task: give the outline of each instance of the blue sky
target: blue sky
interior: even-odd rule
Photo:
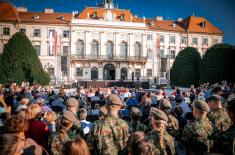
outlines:
[[[147,18],[152,18],[156,16],[162,16],[166,19],[171,19],[175,20],[180,17],[185,18],[193,14],[193,12],[195,16],[202,16],[206,18],[225,33],[223,41],[225,43],[229,43],[235,45],[235,0],[114,0],[114,3],[118,5],[119,8],[130,9],[132,13],[141,17],[145,16]],[[71,12],[74,10],[81,12],[85,6],[94,6],[98,3],[102,2],[102,0],[8,0],[16,6],[23,6],[27,7],[31,11],[41,11],[45,8],[53,8],[57,12]]]

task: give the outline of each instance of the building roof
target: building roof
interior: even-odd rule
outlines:
[[[0,2],[0,21],[19,21],[18,14],[17,10],[16,9],[11,3],[7,2]]]
[[[122,17],[120,16],[124,16],[123,17],[122,21],[126,21],[130,22],[133,17],[132,13],[128,10],[122,9],[110,9],[98,7],[88,7],[84,9],[77,17],[79,19],[87,19],[89,14],[89,18],[93,18],[92,17],[96,12],[96,18],[99,19],[103,19],[105,15],[105,13],[109,10],[114,14],[116,15],[116,20],[120,20]]]
[[[35,12],[19,12],[19,16],[21,23],[36,23],[53,24],[68,24],[70,23],[72,18],[72,14],[66,13],[51,13]]]
[[[203,17],[189,16],[189,17],[183,20],[182,23],[187,30],[188,33],[203,33],[214,34],[218,34],[223,35],[224,33],[211,23],[206,19]]]

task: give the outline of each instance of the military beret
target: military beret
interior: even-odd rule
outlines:
[[[69,121],[74,122],[78,121],[78,120],[73,112],[69,111],[65,111],[63,114],[63,119],[65,119]]]
[[[111,94],[109,96],[108,94],[106,101],[107,99],[107,104],[111,106],[114,105],[124,106],[123,105],[123,104],[121,100],[117,95]]]
[[[106,116],[107,116],[107,110],[103,105],[99,110],[99,116],[103,116],[101,115]]]
[[[171,104],[168,100],[164,99],[161,99],[159,103],[160,109],[162,110],[166,108],[171,108]]]
[[[199,100],[197,100],[193,102],[193,106],[198,109],[204,111],[209,112],[210,110],[209,106],[208,105],[205,101]]]
[[[142,117],[142,113],[138,108],[134,107],[132,107],[131,110],[131,115],[133,116]]]
[[[164,114],[166,113],[161,110],[153,107],[152,109],[151,107],[151,114],[154,119],[159,120],[168,121],[168,118],[166,114]]]
[[[70,107],[78,107],[79,104],[77,99],[73,98],[69,98],[67,101],[67,106]]]

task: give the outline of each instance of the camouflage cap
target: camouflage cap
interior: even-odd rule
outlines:
[[[156,108],[151,108],[151,115],[154,119],[159,120],[168,121],[168,118],[166,114],[164,114],[166,113],[161,110]]]
[[[103,116],[101,115],[106,116],[107,116],[107,108],[106,110],[105,106],[102,106],[99,110],[99,116]]]
[[[75,115],[75,114],[70,111],[65,111],[63,114],[63,119],[65,119],[72,122],[76,122],[78,120]]]
[[[198,109],[204,111],[209,112],[210,110],[209,106],[208,105],[205,101],[199,100],[197,100],[193,102],[193,106]]]
[[[70,107],[78,107],[79,103],[77,99],[73,98],[69,98],[67,101],[67,106]]]
[[[141,110],[135,107],[132,107],[131,110],[131,115],[133,116],[142,117],[142,112],[140,111]]]
[[[171,104],[168,100],[164,99],[161,99],[159,103],[159,106],[161,110],[164,110],[166,108],[171,108]]]
[[[106,100],[108,101],[106,103],[111,106],[114,105],[124,106],[123,105],[123,104],[121,100],[117,95],[112,94],[108,95]]]

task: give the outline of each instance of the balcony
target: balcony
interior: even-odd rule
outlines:
[[[77,61],[82,60],[80,61],[84,60],[97,61],[95,60],[104,61],[130,61],[145,62],[147,61],[147,57],[130,56],[124,57],[126,56],[115,56],[101,55],[97,56],[85,55],[71,55],[71,60],[79,60]]]

